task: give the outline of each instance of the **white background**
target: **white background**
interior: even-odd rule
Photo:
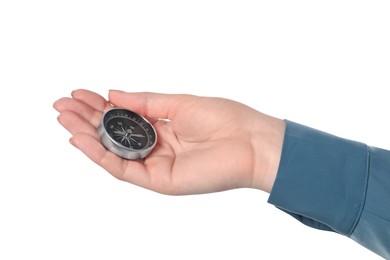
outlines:
[[[267,203],[268,194],[256,190],[242,189],[207,195],[176,197],[161,195],[114,179],[68,143],[70,135],[56,122],[57,112],[52,109],[52,102],[78,88],[87,88],[106,96],[109,89],[179,93],[226,97],[242,102],[270,115],[295,121],[347,138],[390,149],[389,97],[390,77],[390,6],[388,1],[218,1],[214,0],[180,1],[72,1],[15,1],[0,1],[0,85],[1,91],[0,114],[1,133],[0,204],[0,259],[279,259],[283,258],[308,259],[379,259],[375,255],[347,238],[331,233],[310,229]]]

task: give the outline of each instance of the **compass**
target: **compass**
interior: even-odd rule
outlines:
[[[151,123],[146,119],[137,113],[121,108],[114,108],[105,112],[99,126],[98,131],[102,144],[110,151],[123,158],[133,160],[145,158],[152,150],[156,144],[157,140],[157,135],[155,130]]]

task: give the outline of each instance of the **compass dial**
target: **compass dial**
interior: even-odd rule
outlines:
[[[129,159],[136,159],[143,158],[148,155],[155,145],[157,140],[156,132],[153,126],[142,116],[134,112],[125,109],[115,108],[106,112],[103,117],[99,130],[99,134],[103,144],[109,150],[122,157]]]

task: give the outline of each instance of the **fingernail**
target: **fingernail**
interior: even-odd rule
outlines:
[[[124,93],[124,91],[115,89],[110,89],[109,92],[119,92]]]
[[[71,139],[70,137],[69,142],[69,143],[73,145],[74,147],[75,145],[75,144],[72,137]]]
[[[78,89],[75,89],[77,90],[73,90],[71,93],[71,95],[73,98]]]
[[[57,106],[57,104],[58,100],[53,103],[53,108],[58,111]]]

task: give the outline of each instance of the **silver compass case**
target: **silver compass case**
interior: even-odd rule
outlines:
[[[144,117],[132,111],[121,108],[114,108],[105,112],[98,128],[98,134],[103,145],[109,150],[120,157],[131,160],[144,159],[153,149],[157,142],[157,134],[152,124]]]

